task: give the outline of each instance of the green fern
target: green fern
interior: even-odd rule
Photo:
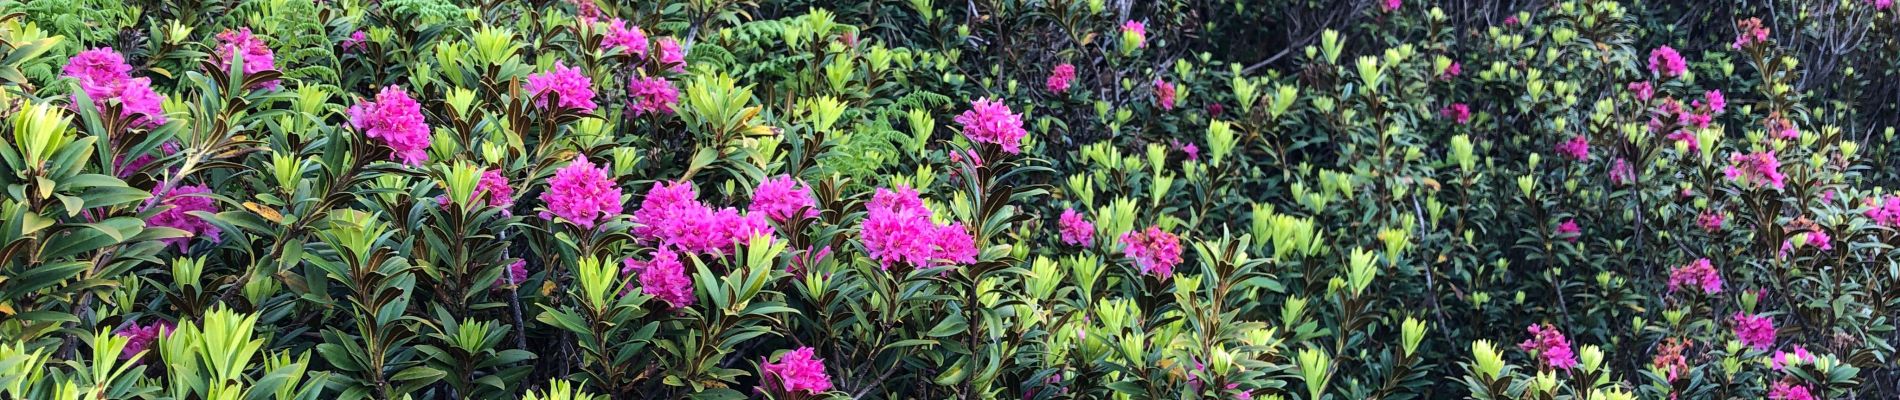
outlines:
[[[310,82],[337,82],[339,61],[332,51],[336,47],[318,16],[316,5],[310,0],[258,0],[252,2],[266,22],[264,34],[270,39],[270,45],[277,53],[277,63],[287,79]]]

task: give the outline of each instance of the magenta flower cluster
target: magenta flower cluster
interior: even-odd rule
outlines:
[[[1686,73],[1687,67],[1686,62],[1676,49],[1666,45],[1652,50],[1648,60],[1649,70],[1653,73],[1667,77],[1678,77]]]
[[[220,41],[216,54],[220,68],[228,70],[238,55],[242,55],[242,70],[244,74],[250,75],[269,70],[275,70],[274,53],[264,41],[254,36],[247,26],[236,30],[227,30],[215,36]],[[281,84],[279,78],[257,84],[258,88],[272,90],[280,88]]]
[[[1061,240],[1066,244],[1088,247],[1093,245],[1093,236],[1095,229],[1094,225],[1073,209],[1065,209],[1058,220]]]
[[[666,302],[673,310],[692,306],[696,300],[693,283],[686,272],[684,265],[676,252],[663,248],[656,251],[651,260],[643,262],[629,258],[623,261],[623,273],[637,274],[637,280],[643,293]]]
[[[1744,154],[1736,152],[1730,156],[1730,164],[1724,170],[1724,174],[1728,179],[1746,187],[1751,186],[1755,187],[1764,186],[1780,189],[1784,188],[1786,176],[1779,172],[1780,163],[1774,151],[1767,151]]]
[[[660,53],[659,62],[661,66],[669,67],[670,70],[677,73],[684,73],[686,69],[685,53],[677,39],[670,37],[663,37],[657,41]]]
[[[1145,48],[1147,38],[1145,24],[1139,21],[1129,20],[1123,23],[1121,30],[1124,35],[1132,35],[1137,44],[1137,48]]]
[[[1469,106],[1463,103],[1454,103],[1440,110],[1441,116],[1448,118],[1459,124],[1464,124],[1468,122],[1471,116],[1471,112]]]
[[[1064,63],[1055,67],[1050,75],[1046,80],[1045,84],[1048,90],[1058,94],[1067,92],[1071,88],[1071,83],[1075,76],[1075,69],[1073,65],[1069,63]]]
[[[205,185],[177,187],[167,192],[155,190],[153,195],[158,198],[160,206],[170,207],[148,218],[147,225],[153,227],[164,227],[178,229],[191,234],[186,237],[163,239],[167,245],[176,245],[182,250],[188,249],[190,237],[203,237],[215,242],[220,241],[221,229],[198,216],[189,213],[193,212],[216,213],[218,209],[215,200],[207,195],[213,192]]]
[[[830,390],[832,385],[822,359],[816,358],[813,354],[814,349],[810,347],[800,347],[780,356],[778,362],[766,362],[761,365],[761,384],[769,389],[785,393],[819,394]]]
[[[1027,136],[1021,116],[1011,111],[1007,105],[984,97],[972,103],[971,109],[954,118],[955,122],[961,125],[963,134],[973,142],[995,144],[1001,146],[1006,153],[1019,155],[1023,139]]]
[[[127,63],[119,53],[109,48],[98,48],[80,52],[69,60],[63,71],[63,75],[77,80],[81,89],[97,107],[111,100],[117,100],[121,106],[120,116],[131,119],[131,126],[143,128],[153,128],[165,123],[167,119],[162,108],[164,97],[151,88],[149,78],[131,76],[132,66]]]
[[[1163,230],[1158,226],[1151,226],[1143,230],[1137,230],[1124,233],[1119,239],[1124,244],[1123,252],[1134,261],[1142,273],[1156,276],[1164,280],[1172,276],[1173,268],[1183,261],[1180,238],[1174,234]]]
[[[628,95],[632,98],[627,108],[633,116],[652,115],[669,115],[674,113],[674,108],[678,101],[679,91],[671,82],[664,78],[650,77],[638,77],[631,80],[628,90]]]
[[[636,58],[645,58],[649,46],[648,39],[644,32],[637,26],[629,28],[623,19],[615,18],[605,24],[606,31],[600,43],[601,49],[606,50],[620,49]]]
[[[160,320],[147,325],[131,325],[117,332],[116,335],[129,339],[119,358],[123,360],[130,359],[151,348],[161,336],[169,336],[174,327],[171,323]]]
[[[1555,149],[1558,154],[1565,156],[1577,161],[1587,161],[1589,157],[1590,145],[1588,137],[1584,135],[1578,135],[1559,143]]]
[[[1563,333],[1550,324],[1546,323],[1538,325],[1530,325],[1526,330],[1533,336],[1518,345],[1521,350],[1537,355],[1545,366],[1568,371],[1579,364],[1574,354],[1570,343]]]
[[[556,61],[552,70],[529,75],[523,88],[535,99],[535,106],[547,109],[547,95],[551,94],[558,97],[558,107],[578,109],[584,112],[592,112],[598,107],[593,100],[595,93],[592,88],[592,79],[579,69],[568,67],[561,61]]]
[[[596,166],[584,157],[577,157],[573,162],[559,170],[549,181],[549,188],[540,196],[547,210],[541,213],[543,219],[553,220],[557,217],[584,229],[589,229],[622,213],[621,190],[606,168]]]
[[[1721,292],[1724,281],[1709,259],[1701,258],[1687,265],[1675,267],[1671,270],[1667,285],[1668,293],[1674,293],[1683,288],[1699,287],[1703,293],[1713,295]]]
[[[351,125],[362,131],[366,137],[380,140],[392,150],[391,157],[409,165],[422,165],[428,158],[427,150],[431,142],[431,131],[425,121],[419,104],[401,87],[385,86],[372,101],[366,101],[350,107],[347,111]]]
[[[1776,329],[1772,320],[1764,315],[1753,315],[1738,312],[1732,316],[1732,320],[1735,324],[1734,333],[1742,343],[1756,350],[1764,351],[1774,346],[1776,339]]]
[[[1880,199],[1870,198],[1863,201],[1868,208],[1863,214],[1879,226],[1893,227],[1900,226],[1900,196],[1890,195]]]
[[[748,213],[762,215],[775,221],[783,222],[796,218],[817,218],[820,214],[810,190],[804,182],[794,179],[789,175],[781,175],[760,182],[753,192],[752,202],[747,210]]]
[[[497,277],[494,285],[500,287],[514,287],[518,286],[526,281],[528,273],[525,260],[521,260],[517,259],[504,268],[501,275]]]
[[[944,264],[967,264],[975,261],[977,253],[973,238],[961,223],[939,224],[932,221],[933,212],[925,207],[919,194],[908,187],[900,186],[895,190],[879,188],[867,206],[867,215],[860,225],[860,238],[869,256],[879,261],[884,270],[895,264],[903,264],[918,268]]]
[[[1177,94],[1175,85],[1164,80],[1159,79],[1155,79],[1153,83],[1158,105],[1164,110],[1171,110],[1175,107]]]
[[[665,183],[660,181],[649,190],[640,207],[632,216],[638,225],[632,230],[635,236],[664,248],[692,253],[715,253],[730,254],[737,244],[757,235],[771,235],[772,229],[762,215],[754,213],[742,214],[730,207],[715,210],[697,199],[697,192],[690,182]]]

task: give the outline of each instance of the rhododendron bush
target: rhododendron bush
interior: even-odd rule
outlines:
[[[0,0],[0,347],[0,399],[942,399],[1885,399],[1899,397],[1900,291],[1900,12],[1887,0],[1788,1],[1048,0],[1015,1],[521,0]]]

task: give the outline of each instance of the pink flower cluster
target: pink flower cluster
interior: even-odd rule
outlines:
[[[659,61],[661,66],[670,66],[670,70],[677,73],[684,73],[686,69],[685,53],[678,41],[672,37],[663,37],[657,41],[660,53]]]
[[[1738,312],[1732,316],[1732,320],[1735,324],[1734,333],[1741,342],[1757,350],[1767,350],[1775,345],[1776,337],[1776,329],[1773,322],[1769,317],[1762,315],[1751,315]]]
[[[1471,112],[1469,106],[1463,103],[1454,103],[1440,110],[1441,116],[1448,118],[1459,124],[1464,124],[1468,122],[1471,116]]]
[[[1890,9],[1894,4],[1894,0],[1868,0],[1868,2],[1874,6],[1876,10],[1884,11]]]
[[[1780,164],[1775,152],[1771,150],[1747,154],[1735,153],[1730,156],[1730,165],[1724,168],[1724,175],[1729,179],[1743,185],[1768,186],[1779,190],[1784,187],[1786,177],[1778,171]]]
[[[1197,145],[1191,142],[1184,142],[1177,140],[1171,139],[1171,146],[1180,151],[1190,160],[1198,161],[1199,159],[1200,150]]]
[[[1005,152],[1011,154],[1019,154],[1022,142],[1027,135],[1021,116],[1011,111],[1007,105],[999,101],[983,98],[973,102],[971,109],[954,118],[955,122],[961,125],[964,135],[974,142],[1000,145]]]
[[[154,196],[160,199],[158,205],[171,207],[153,215],[146,221],[148,226],[172,228],[188,232],[191,236],[180,238],[170,238],[162,240],[168,245],[176,245],[182,250],[188,249],[190,237],[204,237],[214,242],[220,241],[221,229],[198,216],[189,214],[191,212],[217,213],[216,201],[207,195],[213,192],[205,185],[177,187],[168,192],[155,191]]]
[[[1815,400],[1807,387],[1802,385],[1788,383],[1787,381],[1776,381],[1771,385],[1768,397],[1769,400]]]
[[[623,261],[623,273],[638,275],[637,281],[645,294],[666,302],[673,310],[692,306],[696,300],[693,283],[685,271],[685,267],[678,254],[670,250],[663,248],[656,251],[651,260],[643,262],[628,258]]]
[[[1654,85],[1649,82],[1631,82],[1625,88],[1630,92],[1640,101],[1648,101],[1654,97]]]
[[[1677,267],[1671,270],[1667,286],[1668,293],[1674,293],[1683,288],[1690,287],[1700,287],[1704,293],[1712,295],[1721,292],[1724,281],[1714,267],[1709,259],[1701,258],[1687,265]]]
[[[1699,227],[1711,233],[1718,232],[1723,228],[1726,216],[1718,211],[1711,210],[1700,213],[1697,218],[1696,222]]]
[[[595,93],[592,88],[591,79],[581,69],[566,67],[563,61],[557,61],[551,71],[530,74],[524,87],[535,100],[535,106],[546,109],[548,105],[546,95],[552,94],[558,96],[559,101],[557,105],[564,108],[572,108],[587,112],[593,112],[597,106],[593,100]]]
[[[797,218],[817,218],[820,214],[814,198],[805,183],[794,179],[788,174],[760,181],[753,193],[752,202],[748,208],[748,213],[763,215],[775,221],[783,222]]]
[[[812,347],[800,347],[780,356],[778,362],[766,362],[761,365],[761,385],[768,389],[786,394],[801,392],[808,395],[822,393],[830,390],[832,385],[822,360],[814,357]]]
[[[1069,63],[1064,63],[1055,67],[1045,83],[1048,90],[1058,94],[1067,92],[1070,88],[1075,75],[1075,70],[1073,65]]]
[[[359,30],[353,32],[351,35],[340,43],[340,47],[346,51],[354,51],[366,49],[368,40],[366,32]]]
[[[1802,365],[1814,362],[1816,357],[1803,347],[1798,345],[1793,347],[1793,352],[1777,350],[1770,361],[1772,369],[1778,371],[1782,370],[1791,365]]]
[[[574,161],[556,172],[555,176],[550,179],[547,191],[542,194],[541,199],[546,205],[546,210],[540,214],[543,219],[553,220],[557,217],[584,229],[591,229],[597,224],[622,213],[621,190],[606,168],[596,166],[584,157],[577,157]]]
[[[123,360],[131,359],[154,345],[160,336],[169,336],[174,327],[171,323],[162,320],[146,325],[131,325],[122,330],[115,333],[117,336],[126,337],[128,341],[119,358]]]
[[[164,97],[151,89],[149,78],[133,78],[130,73],[132,68],[119,53],[109,48],[98,48],[80,52],[69,60],[63,71],[63,75],[77,80],[81,89],[97,107],[111,100],[117,100],[121,106],[120,116],[131,119],[131,127],[154,128],[165,123],[167,119],[162,108]]]
[[[428,158],[427,150],[431,142],[431,131],[425,121],[419,104],[401,87],[385,86],[377,95],[374,101],[366,101],[350,107],[347,111],[352,126],[363,131],[366,137],[380,140],[393,151],[391,156],[409,165],[422,165]]]
[[[1577,242],[1581,236],[1581,229],[1577,222],[1573,219],[1566,219],[1559,224],[1555,231],[1556,236],[1564,239],[1570,242]]]
[[[1136,40],[1137,48],[1145,48],[1146,44],[1146,33],[1145,24],[1139,21],[1129,20],[1122,25],[1121,30],[1124,35],[1132,35]]]
[[[485,171],[477,184],[477,196],[486,193],[486,200],[489,205],[505,209],[512,207],[513,203],[513,191],[508,180],[499,169],[490,169]]]
[[[1172,110],[1175,106],[1177,93],[1175,85],[1168,82],[1157,78],[1153,82],[1154,88],[1157,98],[1157,102],[1163,110]]]
[[[1635,172],[1633,168],[1626,158],[1619,157],[1612,161],[1612,166],[1609,172],[1609,178],[1612,184],[1619,186],[1627,185],[1633,183],[1635,179]]]
[[[1398,10],[1402,5],[1402,0],[1382,0],[1381,7],[1384,12],[1392,12]]]
[[[615,18],[606,23],[606,31],[600,43],[601,49],[606,50],[619,49],[636,58],[644,58],[648,50],[649,45],[647,35],[637,26],[629,28],[624,20],[619,18]]]
[[[1452,61],[1446,68],[1442,74],[1438,78],[1442,81],[1449,81],[1460,76],[1462,72],[1462,67],[1461,63],[1457,61]]]
[[[628,109],[634,116],[672,114],[678,101],[679,91],[671,82],[664,78],[656,77],[637,77],[632,80],[628,89],[628,93],[632,100],[629,104]]]
[[[879,188],[867,206],[867,215],[860,225],[860,238],[870,256],[879,261],[884,269],[888,269],[894,264],[903,264],[919,268],[939,264],[965,264],[975,262],[977,253],[973,237],[961,223],[939,224],[932,221],[933,212],[925,207],[918,193],[908,187],[900,186],[895,190]]]
[[[1558,154],[1569,157],[1577,161],[1587,161],[1589,155],[1590,145],[1588,137],[1584,135],[1577,135],[1568,140],[1559,143],[1555,149]]]
[[[1731,46],[1732,49],[1739,49],[1750,46],[1754,44],[1765,44],[1768,42],[1770,31],[1759,18],[1748,18],[1737,23],[1737,34]]]
[[[1131,231],[1123,234],[1119,240],[1125,245],[1123,252],[1135,261],[1142,273],[1156,276],[1164,280],[1170,278],[1174,267],[1183,261],[1182,248],[1179,237],[1172,233],[1164,231],[1158,226],[1151,226],[1144,230]]]
[[[516,260],[504,268],[501,275],[497,277],[494,285],[498,287],[515,287],[525,282],[528,275],[525,265],[525,260]]]
[[[1891,227],[1900,226],[1900,196],[1889,195],[1882,199],[1867,198],[1863,202],[1869,209],[1864,212],[1864,215],[1870,219],[1876,224],[1882,226]]]
[[[639,209],[632,216],[639,225],[632,230],[636,237],[656,243],[663,248],[692,253],[731,253],[738,243],[749,240],[753,236],[771,234],[772,230],[763,215],[757,213],[741,214],[732,206],[716,210],[697,200],[697,192],[690,182],[665,183],[660,181],[649,190]]]
[[[275,70],[274,54],[264,41],[254,36],[247,26],[236,30],[226,30],[216,36],[220,43],[217,49],[216,54],[220,68],[228,70],[235,59],[241,54],[243,63],[242,70],[244,74],[250,75],[269,70]],[[258,88],[270,90],[281,88],[280,80],[273,79],[259,84]]]
[[[1093,236],[1095,229],[1094,225],[1073,209],[1065,209],[1059,218],[1060,238],[1066,244],[1088,247],[1093,245]]]
[[[1665,45],[1651,51],[1648,61],[1650,72],[1668,77],[1678,77],[1682,75],[1686,72],[1687,68],[1686,62],[1679,52],[1671,47]]]
[[[1533,337],[1519,344],[1519,348],[1524,351],[1538,355],[1545,366],[1556,369],[1569,370],[1578,365],[1570,343],[1563,333],[1550,324],[1546,323],[1538,325],[1531,325],[1526,329]]]

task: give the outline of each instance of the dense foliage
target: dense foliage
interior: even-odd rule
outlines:
[[[1900,311],[1900,139],[1900,14],[1891,1],[1116,0],[834,1],[786,0],[0,0],[0,119],[0,399],[687,398],[1840,399],[1900,397],[1895,320]]]

